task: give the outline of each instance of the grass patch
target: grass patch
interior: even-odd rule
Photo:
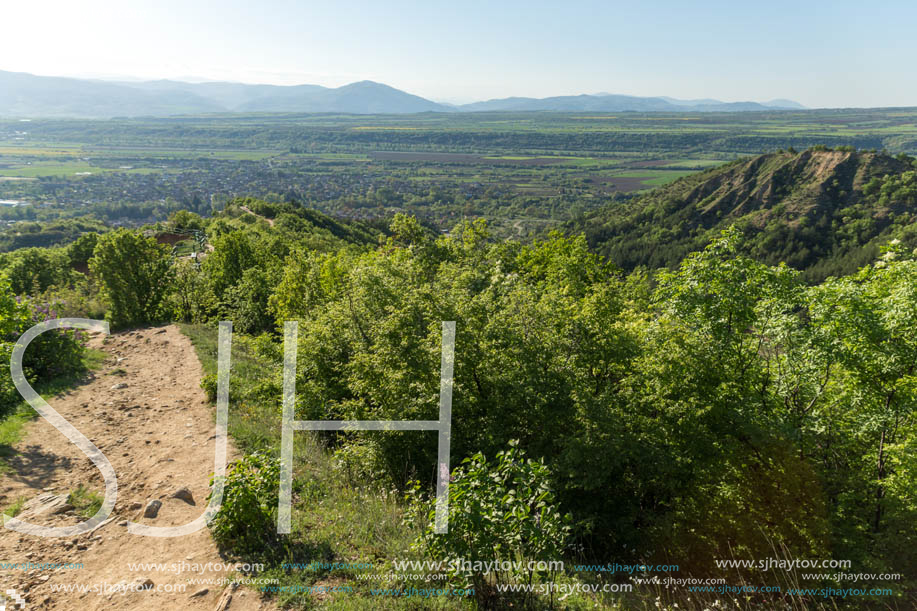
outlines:
[[[91,518],[100,508],[104,500],[102,496],[86,487],[81,483],[75,490],[71,491],[68,497],[67,502],[72,505],[77,513],[84,518]]]
[[[14,517],[18,515],[22,510],[29,497],[21,496],[14,502],[5,509],[4,509],[2,513],[10,517]]]

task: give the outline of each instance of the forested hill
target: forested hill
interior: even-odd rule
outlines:
[[[572,232],[584,232],[591,246],[623,269],[672,267],[693,251],[699,250],[723,229],[734,224],[745,232],[747,253],[768,264],[783,262],[804,272],[810,280],[849,273],[876,258],[881,244],[898,237],[910,248],[917,245],[917,160],[904,155],[894,157],[881,153],[817,147],[801,152],[783,151],[740,160],[686,177],[628,202],[609,205],[567,226]]]

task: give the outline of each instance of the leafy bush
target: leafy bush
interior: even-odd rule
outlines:
[[[217,374],[207,374],[202,379],[200,383],[201,388],[204,390],[207,396],[207,400],[212,403],[216,401],[217,395]]]
[[[356,487],[369,482],[377,482],[385,477],[384,467],[378,455],[376,446],[356,440],[342,445],[333,453],[333,462],[334,468],[349,485]]]
[[[222,506],[209,526],[214,538],[220,545],[228,546],[241,553],[262,553],[271,547],[270,543],[276,539],[276,522],[279,491],[280,460],[259,452],[255,452],[237,461],[230,466],[225,484]]]
[[[271,330],[275,323],[268,311],[268,300],[276,283],[270,277],[268,273],[259,268],[251,268],[245,270],[238,283],[228,288],[224,294],[227,316],[234,322],[234,328],[244,333],[255,334]]]
[[[168,219],[168,224],[170,228],[176,231],[182,231],[186,232],[197,231],[204,229],[205,222],[199,215],[187,210],[177,210],[170,215]]]
[[[83,370],[84,332],[77,329],[58,329],[43,333],[31,342],[23,358],[24,373],[29,380],[36,380],[42,378],[51,378],[75,374]],[[27,302],[29,317],[23,332],[33,325],[59,317],[53,305],[31,302]]]
[[[63,249],[25,248],[3,255],[0,265],[7,273],[13,292],[18,295],[33,295],[47,289],[53,285],[62,283],[68,280],[70,273],[70,261]]]
[[[185,322],[204,322],[212,318],[218,309],[215,297],[206,276],[195,261],[186,258],[175,261],[173,268],[172,291],[169,293],[165,307],[172,314],[172,319]]]
[[[458,562],[516,562],[509,571],[498,571],[490,576],[498,583],[508,579],[529,584],[537,571],[528,567],[528,561],[542,561],[561,560],[571,529],[571,517],[560,513],[550,484],[551,474],[544,462],[527,459],[517,440],[509,442],[509,449],[498,453],[492,462],[479,453],[463,460],[460,466],[453,470],[449,492],[449,517],[448,534],[434,534],[435,499],[423,499],[418,482],[407,496],[413,510],[409,515],[409,521],[420,521],[424,529],[414,545],[436,560],[449,562],[453,576],[473,586],[479,603],[490,607],[496,594],[492,584],[482,572],[463,569]]]
[[[247,390],[243,392],[242,385],[237,376],[230,375],[229,384],[229,400],[231,404],[234,404],[246,396],[246,398],[253,398],[249,395],[255,394]],[[209,402],[214,403],[217,398],[217,386],[218,378],[216,373],[204,375],[201,380],[200,385],[205,392]],[[276,391],[279,397],[279,391],[276,386],[271,386],[271,391]]]
[[[246,270],[257,266],[264,261],[259,258],[255,237],[246,232],[240,231],[231,231],[212,240],[214,249],[203,262],[203,269],[217,298],[222,300],[226,291],[241,280]]]
[[[54,304],[54,310],[61,317],[73,317],[80,318],[101,319],[105,317],[106,307],[101,295],[99,286],[95,278],[81,274],[74,273],[70,284],[53,286],[44,291],[33,298],[37,302]]]
[[[94,249],[98,242],[99,234],[94,232],[90,232],[81,236],[67,247],[67,253],[71,265],[86,265],[93,254]]]
[[[151,238],[147,238],[133,231],[123,229],[100,236],[89,263],[91,271],[99,277],[105,297],[109,305],[108,318],[116,326],[157,322],[164,313],[162,306],[169,290],[172,273],[171,262],[167,249]]]
[[[14,296],[8,280],[4,275],[0,275],[0,416],[6,416],[22,399],[13,384],[10,369],[10,359],[14,344],[24,332],[36,324],[58,316],[52,306]],[[31,342],[23,357],[23,372],[29,382],[79,373],[83,370],[83,332],[76,330],[53,330],[41,334]]]

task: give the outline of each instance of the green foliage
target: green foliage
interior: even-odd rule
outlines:
[[[917,420],[914,408],[917,394],[917,261],[897,243],[892,243],[880,261],[850,277],[831,280],[810,290],[812,325],[823,331],[814,349],[822,361],[837,369],[824,386],[824,408],[815,413],[819,425],[813,436],[818,446],[834,439],[850,461],[842,471],[845,492],[837,491],[837,526],[845,535],[845,542],[858,542],[847,550],[849,554],[880,553],[865,562],[878,566],[913,566],[917,561],[913,546],[902,543],[917,516],[914,505],[910,500],[914,492],[913,437]],[[812,448],[826,470],[832,467],[831,458]],[[824,428],[835,431],[833,435],[822,432]],[[861,490],[862,494],[852,494],[848,490]]]
[[[23,333],[36,324],[57,316],[53,304],[24,300],[14,295],[6,277],[0,273],[0,375],[0,417],[8,415],[22,400],[13,384],[10,369],[10,359],[14,343]],[[77,374],[84,371],[84,349],[81,332],[72,330],[52,330],[41,334],[31,342],[23,357],[23,372],[30,383]]]
[[[407,496],[412,506],[408,514],[410,520],[419,522],[423,530],[414,545],[433,559],[449,562],[453,576],[463,583],[474,588],[478,600],[483,603],[497,594],[483,572],[462,569],[457,561],[482,562],[515,561],[514,568],[508,571],[498,571],[492,576],[499,583],[507,581],[530,583],[539,570],[530,568],[529,561],[556,561],[562,557],[569,537],[571,517],[560,512],[551,486],[552,477],[544,462],[527,459],[517,440],[511,440],[508,450],[498,452],[494,461],[489,461],[480,453],[463,460],[460,466],[453,470],[449,492],[449,528],[446,534],[434,533],[435,499],[426,500],[420,493],[420,484],[416,483]]]
[[[391,223],[390,228],[394,238],[398,242],[402,244],[416,244],[422,242],[424,238],[424,231],[420,224],[415,217],[409,216],[398,212],[394,217]]]
[[[69,257],[71,266],[80,265],[86,265],[91,257],[98,242],[99,234],[94,232],[90,232],[81,236],[67,247],[67,253]]]
[[[102,288],[102,293],[109,307],[106,317],[116,326],[151,323],[160,320],[164,314],[164,303],[169,290],[172,277],[171,262],[166,248],[156,243],[154,239],[145,237],[133,231],[121,229],[100,237],[89,263],[91,271],[99,278]]]
[[[911,506],[900,494],[908,485],[891,465],[910,465],[905,440],[914,420],[904,411],[865,416],[863,383],[880,378],[875,370],[857,382],[828,350],[831,345],[856,345],[825,322],[838,310],[788,266],[768,266],[745,255],[748,237],[733,227],[671,272],[621,279],[617,271],[589,252],[583,239],[555,236],[527,245],[489,242],[484,225],[462,225],[445,238],[392,239],[372,253],[341,252],[290,257],[270,302],[277,320],[299,319],[298,417],[309,419],[435,419],[441,320],[456,320],[458,329],[453,402],[453,456],[497,453],[513,438],[534,458],[544,459],[559,508],[574,515],[576,538],[596,554],[635,559],[650,554],[700,573],[714,570],[711,558],[767,556],[774,545],[786,546],[795,555],[824,555],[842,547],[879,567],[903,564],[878,560],[895,551],[904,560],[906,549],[891,543]],[[325,436],[349,466],[362,461],[400,487],[417,473],[424,487],[435,459],[435,443],[392,431],[384,435],[351,433]],[[877,484],[873,483],[883,429],[876,422],[886,422],[881,519],[875,528]],[[901,245],[877,269],[904,265]],[[909,295],[899,292],[902,305],[874,303],[876,313],[902,307]],[[906,370],[896,369],[885,377],[909,386]],[[844,333],[859,334],[866,323],[850,321]],[[893,363],[914,363],[909,353],[888,356]],[[851,414],[863,414],[867,428],[852,426]],[[896,336],[887,329],[876,331],[876,338]],[[840,490],[865,491],[846,496]],[[903,335],[898,344],[912,346]]]
[[[200,231],[204,229],[205,224],[203,219],[197,214],[188,210],[178,210],[169,215],[168,224],[171,229],[176,231],[185,232]]]
[[[203,267],[214,293],[218,299],[223,299],[227,290],[241,280],[244,272],[260,263],[260,258],[257,253],[254,236],[244,231],[231,231],[218,237],[213,240],[214,251],[208,255],[204,262]]]
[[[18,295],[32,295],[46,290],[53,285],[65,282],[69,276],[70,260],[64,251],[56,249],[27,248],[3,255],[2,266],[8,276],[13,292]]]
[[[697,252],[732,224],[741,228],[745,236],[741,252],[770,265],[784,263],[803,272],[805,281],[818,282],[829,276],[849,274],[876,258],[879,245],[895,237],[903,237],[917,203],[917,181],[911,162],[886,155],[847,148],[814,147],[799,154],[778,152],[737,161],[686,177],[625,204],[611,203],[567,227],[573,231],[584,231],[591,246],[627,271],[639,266],[674,269],[690,252]],[[909,237],[908,246],[917,246],[917,240]]]
[[[202,379],[200,383],[201,388],[205,391],[208,402],[215,403],[217,396],[217,374],[207,374]]]
[[[179,190],[216,196],[146,202],[124,201],[121,179],[78,182],[101,200],[78,211],[60,205],[0,209],[3,219],[21,221],[0,232],[0,250],[73,243],[70,247],[14,253],[0,260],[19,292],[68,313],[98,311],[94,276],[77,274],[96,244],[92,226],[48,219],[88,211],[124,224],[169,218],[173,231],[204,228],[215,249],[171,262],[174,278],[161,305],[162,315],[199,324],[227,318],[235,323],[229,428],[239,447],[273,457],[278,443],[281,349],[276,332],[288,318],[300,321],[297,419],[436,419],[442,320],[458,321],[453,407],[454,539],[430,538],[431,503],[426,500],[412,530],[400,522],[404,486],[429,500],[436,461],[435,437],[415,432],[323,433],[321,449],[311,435],[297,434],[294,533],[279,546],[295,560],[412,557],[407,543],[418,534],[441,554],[535,556],[540,534],[519,498],[548,490],[553,511],[573,518],[565,559],[675,562],[686,575],[713,573],[712,558],[815,557],[851,558],[857,571],[906,573],[897,590],[913,591],[915,495],[915,274],[912,250],[917,244],[914,159],[866,151],[874,147],[917,151],[913,136],[900,132],[900,108],[894,117],[878,110],[767,114],[739,125],[729,112],[705,118],[703,126],[672,127],[682,119],[631,117],[505,115],[500,121],[384,119],[412,129],[354,129],[350,118],[275,119],[284,129],[183,120],[181,125],[95,125],[92,138],[154,137],[160,145],[186,146],[188,136],[228,146],[240,140],[260,149],[277,140],[292,153],[238,168],[175,173]],[[260,466],[235,471],[240,511],[270,534],[276,491],[268,507],[257,504]],[[67,200],[74,186],[58,180],[4,182],[11,198]],[[208,374],[201,385],[215,398],[215,328],[194,323],[189,328]],[[736,161],[635,196],[621,192],[744,154],[780,149],[787,151]],[[34,307],[0,300],[0,325],[10,322],[9,342],[34,320]],[[237,520],[223,522],[231,550],[261,551]],[[67,350],[35,344],[33,376],[50,377],[49,356]],[[491,460],[513,440],[534,462]],[[217,191],[254,192],[271,183],[265,199],[227,199]],[[680,166],[630,172],[651,155]],[[567,219],[586,239],[549,233],[555,223]],[[296,576],[272,567],[288,583],[313,584],[327,575]],[[331,601],[340,608],[374,605],[355,596]],[[43,133],[76,134],[65,122],[42,125]],[[281,604],[307,606],[316,601],[284,593]],[[824,129],[842,119],[849,128],[831,137]],[[418,159],[384,158],[398,148]],[[306,202],[335,214],[329,217],[295,202]],[[213,177],[220,189],[194,185]]]
[[[302,607],[312,604],[313,598],[295,587],[320,585],[328,579],[347,579],[354,593],[335,593],[333,602],[340,608],[377,608],[380,596],[370,596],[370,591],[379,587],[378,581],[360,581],[356,571],[291,571],[281,565],[288,562],[305,563],[312,561],[373,562],[381,573],[391,568],[379,559],[421,558],[409,548],[417,533],[403,524],[402,495],[387,487],[379,487],[379,475],[369,473],[361,459],[370,457],[365,446],[332,455],[309,432],[298,432],[294,438],[294,472],[291,534],[279,538],[274,549],[259,547],[248,553],[231,546],[223,551],[267,564],[260,577],[277,579],[280,585],[291,586],[289,591],[277,593],[277,602],[279,606]],[[267,334],[254,338],[235,333],[232,345],[232,369],[229,418],[229,431],[236,445],[247,453],[259,452],[275,456],[280,442],[280,372],[282,368],[282,347]],[[217,331],[216,326],[182,325],[182,330],[192,339],[205,371],[211,374],[216,371]],[[468,604],[456,599],[424,599],[423,608],[460,608]],[[259,398],[266,381],[277,380],[271,396]],[[440,583],[431,580],[424,587],[441,587]]]
[[[900,572],[915,561],[906,530],[914,519],[914,364],[917,360],[915,262],[906,241],[892,243],[880,259],[854,275],[809,287],[799,271],[758,261],[748,252],[759,235],[731,227],[668,272],[623,274],[589,250],[585,238],[554,234],[527,244],[493,241],[485,222],[461,223],[449,235],[433,236],[401,217],[374,251],[347,246],[316,252],[301,244],[275,244],[261,222],[249,229],[260,259],[225,290],[223,310],[245,321],[240,303],[266,318],[254,325],[268,332],[238,342],[269,368],[253,368],[231,398],[236,434],[252,447],[272,448],[278,429],[281,349],[274,332],[285,320],[298,319],[297,419],[426,420],[437,418],[442,320],[457,321],[452,440],[452,460],[469,459],[456,470],[454,535],[421,538],[440,554],[538,555],[538,534],[511,520],[532,515],[506,509],[530,491],[548,491],[557,515],[571,514],[570,537],[593,560],[674,562],[693,574],[716,574],[713,558],[769,558],[775,548],[793,557],[842,557],[875,571]],[[406,431],[321,433],[334,457],[336,477],[430,494],[436,457],[435,439]],[[325,489],[304,481],[305,494],[325,500]],[[245,292],[249,277],[279,279]],[[474,492],[462,497],[465,484],[488,480],[498,491],[475,484]],[[519,444],[490,464],[482,458],[504,452],[511,439]],[[414,525],[431,523],[428,503]],[[476,585],[488,597],[495,576]],[[534,462],[504,458],[519,451]],[[503,510],[507,524],[488,518]],[[216,378],[206,379],[212,396]]]
[[[104,319],[106,307],[101,295],[98,281],[94,277],[81,274],[74,274],[68,284],[53,286],[33,298],[35,302],[53,304],[54,310],[59,317],[69,317],[99,319]]]
[[[250,268],[245,270],[239,282],[228,289],[224,294],[226,305],[225,311],[228,318],[232,320],[235,328],[242,332],[250,334],[256,334],[274,329],[274,321],[268,310],[268,301],[275,286],[272,275],[260,268]]]
[[[23,222],[12,224],[0,232],[0,252],[10,252],[26,248],[46,248],[59,247],[79,240],[82,236],[106,231],[107,227],[103,223],[91,218],[53,220],[49,222]],[[0,214],[6,213],[13,214],[20,213],[31,214],[30,218],[35,218],[34,207],[30,206],[25,211],[21,208],[0,210]],[[43,208],[41,215],[44,216],[45,211]]]
[[[652,491],[660,519],[652,528],[667,557],[704,571],[713,569],[703,558],[764,554],[777,540],[800,554],[824,553],[827,528],[823,498],[816,494],[818,480],[812,465],[793,453],[793,440],[782,409],[790,398],[802,401],[797,389],[799,370],[794,368],[798,342],[808,336],[795,313],[802,307],[799,274],[785,267],[769,267],[740,255],[742,235],[732,228],[701,252],[689,256],[675,272],[659,274],[654,319],[645,327],[644,346],[633,377],[631,401],[640,420],[653,413],[657,428],[644,444],[651,461],[666,465],[652,482],[668,482]],[[779,515],[768,507],[782,507]],[[709,515],[719,516],[712,524]]]
[[[70,492],[68,496],[67,501],[81,517],[88,519],[98,512],[104,500],[102,496],[82,484],[80,484],[77,488]]]
[[[225,483],[223,500],[220,510],[209,525],[212,535],[218,544],[231,547],[238,552],[258,553],[270,548],[276,537],[276,522],[279,488],[279,460],[256,451],[238,460],[230,466]]]
[[[452,450],[456,468],[454,538],[421,536],[424,551],[452,557],[538,557],[544,528],[531,526],[531,499],[543,493],[554,514],[573,517],[559,524],[584,555],[600,560],[676,562],[692,574],[713,573],[712,558],[771,556],[775,547],[795,557],[847,557],[864,570],[898,572],[916,562],[908,534],[915,518],[914,459],[917,272],[912,251],[917,235],[910,220],[912,170],[888,172],[904,161],[861,152],[822,151],[875,166],[857,178],[840,174],[822,183],[830,200],[845,203],[827,216],[798,210],[793,199],[780,200],[767,214],[795,219],[792,229],[771,217],[730,227],[726,212],[702,232],[692,232],[689,214],[681,228],[653,226],[678,212],[675,202],[657,199],[643,221],[654,242],[677,249],[708,243],[694,254],[673,256],[670,271],[624,273],[589,249],[587,237],[551,233],[527,243],[496,241],[486,222],[464,222],[440,236],[407,215],[392,220],[389,237],[365,239],[294,206],[243,200],[207,224],[216,249],[202,260],[162,258],[171,277],[160,311],[184,321],[233,320],[235,327],[230,429],[242,448],[262,453],[232,470],[235,506],[217,526],[225,546],[252,555],[263,545],[240,527],[271,533],[277,492],[268,490],[279,426],[281,346],[276,333],[285,320],[299,320],[296,419],[425,420],[437,418],[442,320],[457,321]],[[419,498],[431,492],[437,440],[416,432],[321,433],[329,452],[320,481],[307,474],[295,479],[299,497],[354,519],[371,490],[413,489]],[[787,251],[799,261],[818,258],[826,225],[832,228],[836,259],[821,259],[804,273],[768,262],[762,253]],[[763,159],[774,193],[788,188],[787,168],[810,161],[814,151]],[[327,518],[308,515],[304,505],[294,509],[299,543],[306,527],[366,549]],[[8,290],[6,307],[10,339],[35,315]],[[90,287],[93,279],[76,274],[39,294],[47,302]],[[808,286],[813,274],[847,266],[863,268],[853,275]],[[409,530],[369,525],[360,536],[405,539]],[[541,579],[519,574],[489,577],[477,585],[489,597],[494,579]],[[268,539],[272,550],[291,554],[293,541]],[[215,369],[210,366],[202,385],[215,399]],[[99,237],[98,252],[124,232]],[[431,525],[427,502],[415,525]],[[34,355],[66,353],[50,344]],[[881,236],[900,235],[880,252]],[[377,506],[387,521],[399,509]],[[215,359],[215,342],[198,348]],[[569,548],[544,551],[571,558]]]
[[[171,285],[172,289],[168,296],[165,306],[167,310],[171,312],[171,319],[186,322],[202,322],[208,320],[214,316],[218,309],[216,300],[207,277],[196,261],[186,258],[175,260],[172,267],[173,276]]]

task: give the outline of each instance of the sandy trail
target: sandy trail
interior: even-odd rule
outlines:
[[[49,404],[100,448],[112,463],[118,478],[118,496],[112,520],[92,533],[73,538],[43,538],[0,529],[0,563],[82,563],[82,568],[30,569],[0,568],[0,592],[12,587],[27,600],[26,609],[94,610],[99,609],[228,609],[237,610],[274,609],[274,605],[249,588],[229,588],[219,581],[233,573],[222,566],[230,561],[222,558],[206,529],[180,538],[155,538],[127,534],[126,519],[156,526],[180,526],[198,517],[206,506],[214,460],[214,412],[199,384],[203,372],[189,340],[173,325],[117,334],[92,341],[110,356],[88,382],[60,396],[47,399]],[[11,469],[0,476],[0,506],[6,507],[20,497],[66,495],[82,483],[100,494],[104,489],[102,475],[84,454],[42,418],[27,424],[23,441],[16,446],[18,454],[8,459]],[[17,517],[35,524],[50,526],[72,525],[84,520],[66,506],[58,513],[25,511]],[[73,584],[109,590],[103,593],[54,591],[54,587]],[[155,498],[163,503],[156,518],[143,517],[144,509]],[[145,584],[148,589],[112,594],[114,585]],[[184,487],[190,490],[195,505],[170,495]],[[181,572],[170,566],[131,568],[132,563],[159,563],[186,567]],[[237,455],[230,442],[229,461]],[[209,584],[190,580],[211,580]]]
[[[256,213],[246,206],[243,205],[239,207],[244,211],[254,216],[267,222],[268,225],[273,227],[276,220],[268,218]]]

